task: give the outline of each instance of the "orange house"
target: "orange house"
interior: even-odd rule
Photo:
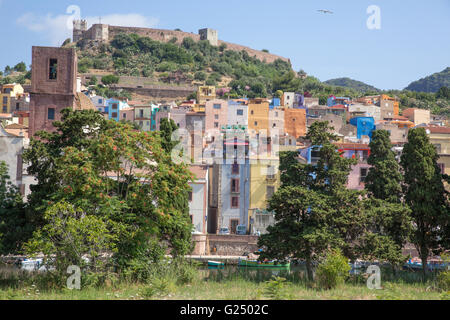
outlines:
[[[306,135],[306,109],[296,109],[286,108],[284,111],[284,129],[287,134],[296,138]]]
[[[248,128],[250,134],[256,134],[261,131],[265,131],[269,136],[269,102],[267,99],[259,98],[254,99],[250,99],[248,103]]]

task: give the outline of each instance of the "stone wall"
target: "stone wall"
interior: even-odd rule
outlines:
[[[240,256],[246,253],[250,253],[254,252],[258,250],[257,242],[258,238],[257,236],[241,235],[219,235],[209,234],[207,237],[207,247],[209,247],[209,251],[205,254],[216,255]]]
[[[114,89],[123,89],[130,92],[135,94],[142,95],[154,98],[169,98],[173,99],[178,98],[182,98],[184,99],[193,92],[196,91],[196,87],[180,87],[172,86],[150,85],[138,87],[128,86],[123,86],[117,85]]]

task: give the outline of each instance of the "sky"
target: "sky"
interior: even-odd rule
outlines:
[[[450,65],[450,0],[435,0],[431,1],[417,0],[402,1],[398,0],[242,0],[213,1],[209,0],[130,0],[126,1],[108,0],[82,1],[50,0],[43,1],[29,0],[0,0],[0,35],[2,42],[0,53],[0,70],[7,65],[13,66],[19,62],[31,63],[31,46],[58,46],[73,33],[70,28],[72,19],[80,17],[88,20],[89,24],[101,22],[113,25],[145,27],[152,27],[172,30],[178,28],[184,31],[197,33],[199,29],[206,27],[218,30],[219,39],[260,50],[266,49],[273,53],[289,58],[296,72],[301,69],[323,81],[340,77],[347,77],[362,81],[381,89],[403,89],[411,82],[443,70]],[[334,13],[321,13],[320,9],[330,10]]]

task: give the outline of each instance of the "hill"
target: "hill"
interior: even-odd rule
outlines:
[[[424,78],[422,78],[409,84],[405,89],[406,90],[420,92],[431,92],[435,93],[442,87],[450,87],[450,67],[448,67],[440,72],[438,72]]]
[[[329,79],[331,80],[324,81],[324,83],[335,86],[340,86],[348,88],[351,88],[364,93],[367,92],[379,92],[381,91],[377,88],[360,81],[354,80],[347,77],[342,77],[344,78]]]
[[[230,96],[265,97],[272,91],[272,82],[275,77],[280,76],[292,70],[290,62],[282,59],[277,59],[270,63],[262,61],[255,56],[250,56],[246,50],[239,51],[227,49],[227,45],[214,46],[205,40],[196,41],[189,37],[184,38],[180,44],[175,37],[167,42],[157,41],[145,36],[136,34],[118,33],[111,41],[102,43],[83,40],[76,43],[78,55],[78,62],[79,72],[85,74],[96,74],[113,73],[119,76],[146,77],[149,83],[167,85],[196,85],[200,84],[231,87]],[[67,47],[75,44],[66,44]]]

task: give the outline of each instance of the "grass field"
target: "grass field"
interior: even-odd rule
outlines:
[[[243,276],[237,273],[221,273],[216,271],[211,273],[207,270],[199,270],[191,283],[181,285],[176,283],[170,277],[147,284],[137,284],[124,281],[104,286],[100,288],[88,287],[80,290],[58,289],[43,289],[38,281],[18,281],[8,286],[5,278],[0,279],[0,299],[5,300],[15,299],[24,300],[73,300],[133,300],[156,299],[191,300],[254,300],[277,299],[302,300],[431,300],[449,299],[449,295],[441,292],[434,286],[433,281],[409,283],[401,279],[394,281],[382,281],[382,290],[370,290],[363,282],[350,280],[336,289],[328,290],[315,289],[313,284],[304,281],[294,274],[289,275],[283,285],[275,284],[270,291],[270,285],[265,276],[257,273]]]

